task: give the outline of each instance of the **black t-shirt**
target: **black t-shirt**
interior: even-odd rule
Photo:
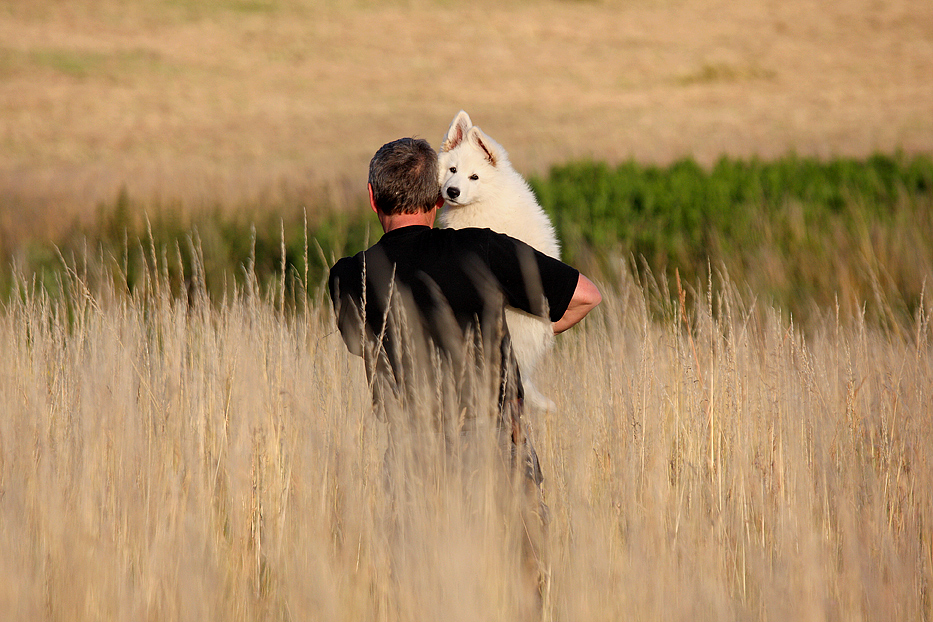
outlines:
[[[522,242],[487,229],[433,229],[426,226],[409,226],[387,232],[372,248],[338,261],[330,271],[329,286],[341,335],[350,351],[367,359],[367,373],[390,372],[395,383],[432,381],[411,368],[418,366],[418,357],[411,356],[409,350],[434,349],[452,362],[454,373],[460,373],[463,360],[475,360],[464,349],[474,352],[479,349],[501,369],[497,373],[503,387],[511,386],[521,396],[520,378],[512,356],[507,328],[503,322],[505,305],[555,321],[563,316],[573,295],[580,274],[576,269],[537,251]]]

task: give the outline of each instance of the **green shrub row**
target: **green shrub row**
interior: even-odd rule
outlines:
[[[728,272],[731,280],[748,286],[755,295],[766,295],[767,301],[800,313],[809,305],[836,305],[841,294],[852,307],[867,299],[874,304],[884,294],[886,306],[910,313],[919,303],[926,277],[933,276],[933,158],[925,155],[875,155],[866,159],[838,158],[828,161],[791,155],[774,161],[721,159],[708,170],[687,159],[662,167],[628,162],[612,167],[596,162],[578,162],[552,168],[546,177],[533,178],[529,182],[558,229],[567,262],[610,269],[613,257],[632,258],[655,273],[672,274],[675,268],[686,281],[708,278],[709,268]]]
[[[774,161],[722,159],[709,169],[685,159],[666,166],[649,166],[630,161],[613,167],[599,162],[578,162],[552,168],[549,174],[528,180],[556,226],[566,261],[611,281],[623,262],[656,275],[673,275],[675,269],[688,284],[708,279],[710,269],[749,289],[751,294],[799,313],[809,313],[808,307],[869,302],[886,313],[912,313],[920,303],[926,278],[933,274],[933,161],[931,157],[898,154],[824,161],[791,155]],[[6,256],[0,276],[0,296],[8,298],[17,283],[43,287],[53,294],[60,288],[62,270],[69,266],[89,281],[104,279],[132,294],[154,274],[161,275],[175,296],[200,283],[217,298],[252,274],[262,286],[287,291],[292,301],[317,292],[334,258],[357,251],[382,233],[362,198],[352,209],[334,210],[325,206],[269,205],[237,210],[219,207],[182,218],[181,206],[151,208],[121,193],[111,205],[102,205],[95,225],[75,228],[59,240],[25,242],[2,251]]]
[[[809,236],[821,237],[821,228],[834,215],[843,213],[888,222],[905,201],[928,201],[933,191],[933,159],[925,156],[913,157],[876,155],[866,160],[838,158],[825,163],[815,159],[791,156],[775,161],[721,159],[708,171],[691,160],[681,160],[667,167],[645,166],[632,161],[613,168],[601,163],[581,162],[553,168],[547,177],[529,180],[540,201],[555,222],[571,255],[579,249],[604,249],[616,247],[650,258],[654,264],[674,260],[705,263],[712,237],[739,247],[757,241],[763,225],[786,219],[789,204],[799,204]]]

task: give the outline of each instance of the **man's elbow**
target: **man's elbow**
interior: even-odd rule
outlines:
[[[585,276],[580,274],[577,287],[574,294],[574,304],[578,307],[581,318],[587,314],[603,300],[600,292],[596,285]]]
[[[597,287],[581,273],[577,285],[569,305],[562,318],[552,325],[554,333],[558,334],[577,324],[594,308],[601,302],[602,297]]]
[[[594,283],[581,274],[581,279],[584,284],[586,303],[588,305],[589,311],[601,303],[602,299],[601,293]]]

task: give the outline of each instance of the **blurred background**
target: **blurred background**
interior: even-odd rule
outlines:
[[[50,241],[63,247],[134,232],[147,216],[183,231],[204,214],[253,222],[271,217],[273,236],[279,236],[279,219],[311,221],[313,227],[353,227],[331,223],[334,212],[360,213],[369,157],[382,144],[399,136],[419,135],[436,146],[460,108],[507,149],[517,170],[532,178],[539,193],[554,167],[581,161],[666,167],[685,158],[707,171],[722,158],[770,162],[794,155],[820,162],[882,154],[904,161],[933,151],[933,4],[928,0],[788,0],[592,0],[491,2],[329,0],[85,0],[70,2],[12,0],[0,8],[0,252],[25,270],[57,260],[37,248]],[[322,232],[325,253],[360,243]],[[644,250],[622,238],[621,254]]]
[[[461,477],[483,498],[482,478],[439,459],[433,467],[456,486],[415,482],[398,508],[386,492],[385,427],[375,424],[364,370],[338,338],[323,280],[335,257],[358,251],[382,233],[365,200],[367,163],[378,146],[402,136],[424,136],[436,147],[460,108],[507,149],[557,226],[564,258],[598,282],[605,300],[578,331],[560,341],[539,378],[558,408],[533,421],[551,517],[549,579],[542,620],[933,620],[933,323],[933,0],[0,0],[0,620],[513,620],[525,605],[516,555],[522,535],[493,502],[458,502]]]

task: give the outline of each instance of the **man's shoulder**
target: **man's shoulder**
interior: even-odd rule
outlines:
[[[341,258],[332,266],[329,272],[329,286],[332,296],[337,293],[336,289],[338,286],[345,291],[349,288],[353,288],[355,283],[362,283],[362,259],[363,253],[361,252],[355,255]]]
[[[467,227],[458,229],[435,229],[437,236],[452,244],[467,246],[476,246],[489,247],[490,245],[500,247],[502,246],[513,247],[518,240],[488,228]]]
[[[357,272],[361,264],[362,251],[354,255],[341,258],[330,268],[330,276],[332,280],[336,276],[341,276],[349,272]]]
[[[486,249],[492,246],[514,245],[516,240],[487,228],[466,227],[457,229],[449,228],[421,228],[417,236],[393,238],[390,244],[391,249],[390,253],[404,249],[405,253],[424,251],[430,253],[436,252],[457,254],[467,251],[476,251]],[[367,251],[367,255],[373,250],[379,248],[384,241],[380,241]]]
[[[503,236],[503,234],[497,233],[489,228],[469,227],[457,229],[446,229],[448,228],[437,229],[437,231],[447,232],[448,235],[459,237],[469,237],[486,238]]]

